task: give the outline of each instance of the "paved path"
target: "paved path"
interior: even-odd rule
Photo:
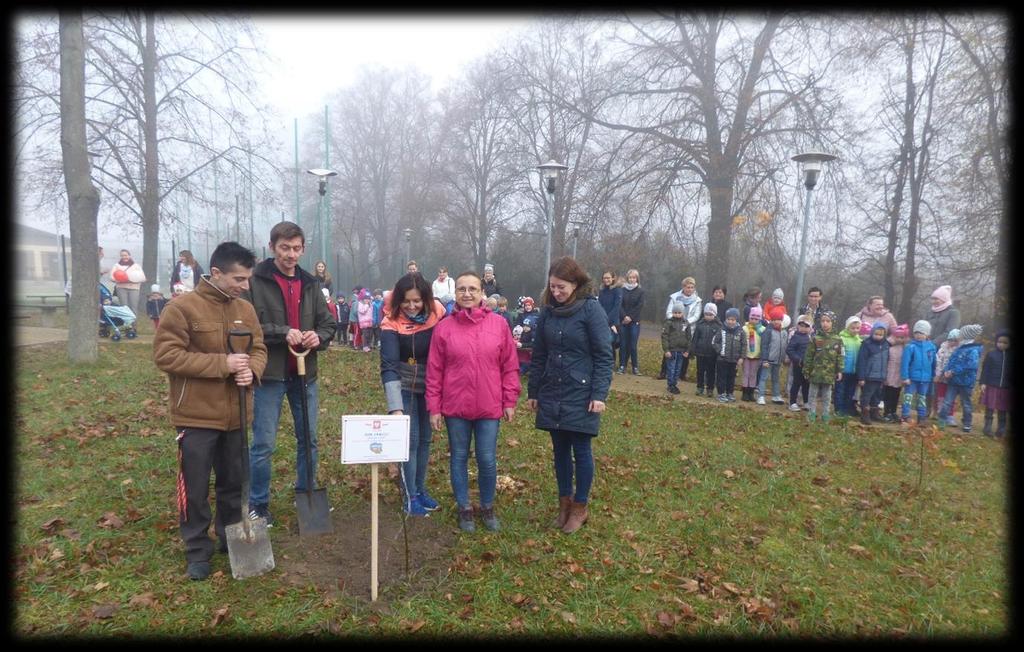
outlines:
[[[68,333],[67,329],[38,327],[16,326],[16,347],[20,347],[44,345],[59,344],[63,345],[67,340]],[[137,338],[130,340],[124,337],[116,344],[135,343],[152,343],[152,333],[140,333]],[[100,339],[101,342],[109,342],[109,339]]]

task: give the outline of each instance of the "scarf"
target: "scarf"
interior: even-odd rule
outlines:
[[[586,299],[579,299],[570,304],[560,304],[554,301],[548,306],[548,310],[555,316],[560,317],[566,317],[574,315],[577,312],[584,306]]]
[[[420,325],[425,324],[429,316],[429,313],[424,312],[414,316],[410,316],[403,313],[406,318],[415,323]]]
[[[754,327],[750,327],[748,337],[748,351],[752,353],[756,350],[756,339],[758,335],[756,331],[756,326]]]
[[[626,290],[631,290],[629,291],[635,290],[638,286],[639,288],[639,283],[632,284],[628,283],[624,283],[623,286]]]
[[[682,302],[687,308],[697,299],[697,295],[695,291],[692,295],[688,296],[681,294],[678,300]]]

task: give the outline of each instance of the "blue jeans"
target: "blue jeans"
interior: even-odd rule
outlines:
[[[927,404],[927,398],[931,390],[932,383],[927,381],[911,381],[909,385],[905,386],[903,396],[901,415],[904,419],[909,418],[911,407],[915,406],[919,421],[925,419],[928,411]]]
[[[853,395],[857,387],[857,381],[855,372],[847,373],[843,372],[842,380],[836,382],[835,387],[835,411],[837,416],[842,416],[851,414],[854,409]]]
[[[296,480],[294,487],[297,492],[306,492],[306,448],[303,435],[304,425],[301,400],[302,377],[294,377],[285,381],[265,380],[254,389],[253,439],[250,449],[250,470],[251,476],[250,505],[269,505],[269,493],[271,474],[271,458],[276,448],[277,430],[284,398],[287,394],[297,440]],[[312,452],[312,469],[315,484],[318,455],[317,437],[318,389],[316,381],[307,382],[307,402]]]
[[[478,483],[481,507],[489,507],[493,505],[496,489],[496,447],[500,421],[496,419],[486,419],[470,420],[446,416],[445,420],[448,433],[450,452],[450,477],[453,493],[459,508],[465,510],[471,507],[469,496],[468,464],[471,442],[475,441],[475,453],[478,470]]]
[[[766,390],[768,377],[770,374],[773,390],[773,397],[782,397],[782,389],[780,385],[780,369],[781,365],[778,363],[769,363],[768,369],[764,369],[763,365],[760,369],[758,384],[758,396],[763,397],[766,395],[765,390]]]
[[[638,322],[632,322],[629,324],[620,324],[620,349],[619,366],[624,368],[628,366],[627,361],[632,361],[631,367],[638,368],[638,353],[637,348],[640,331],[640,326]]]
[[[666,371],[667,385],[670,387],[675,387],[680,376],[683,365],[684,357],[682,351],[671,351],[671,357],[666,359]]]
[[[554,467],[559,496],[573,496],[574,502],[587,503],[594,475],[594,462],[591,445],[593,436],[588,434],[568,431],[551,431],[554,456]],[[573,490],[574,469],[576,485],[575,494]]]
[[[410,418],[409,460],[402,464],[403,484],[405,491],[405,498],[408,502],[410,497],[426,491],[425,482],[427,471],[432,433],[424,394],[416,394],[402,390],[403,410]]]
[[[973,410],[971,394],[973,387],[961,385],[948,384],[945,396],[938,415],[941,424],[950,417],[955,399],[959,396],[962,403],[962,426],[967,428],[971,427]]]

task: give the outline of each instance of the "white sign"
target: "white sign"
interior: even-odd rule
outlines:
[[[343,464],[371,464],[409,461],[409,451],[410,415],[343,415],[342,420],[342,443],[341,460]]]

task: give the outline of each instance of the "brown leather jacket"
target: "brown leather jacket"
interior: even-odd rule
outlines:
[[[254,386],[262,375],[267,361],[267,353],[260,325],[252,305],[246,301],[233,299],[216,288],[206,276],[201,276],[194,291],[180,296],[169,302],[163,310],[154,340],[153,358],[157,367],[168,374],[171,421],[175,427],[189,427],[228,431],[240,429],[238,388],[227,366],[227,333],[233,328],[245,328],[253,333],[253,345],[250,354],[250,366],[254,375]],[[247,419],[251,423],[253,394],[251,388],[247,392]],[[238,339],[237,347],[245,347],[245,339]]]

